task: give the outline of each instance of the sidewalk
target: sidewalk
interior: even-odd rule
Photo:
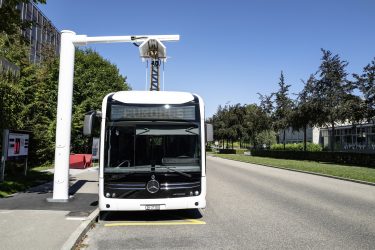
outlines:
[[[24,193],[17,194],[12,197],[0,199],[0,239],[1,249],[61,249],[68,240],[71,242],[70,236],[79,229],[82,222],[97,208],[98,198],[98,168],[89,168],[84,170],[74,170],[70,171],[70,178],[71,184],[70,191],[70,195],[74,195],[73,199],[66,203],[50,203],[45,200],[52,197],[52,182],[36,187],[30,189]]]

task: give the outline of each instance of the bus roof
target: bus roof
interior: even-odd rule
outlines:
[[[189,102],[194,100],[194,95],[190,93],[186,92],[159,91],[122,91],[114,93],[112,99],[116,100],[123,103],[134,104],[181,104]]]

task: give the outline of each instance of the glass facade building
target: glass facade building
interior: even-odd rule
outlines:
[[[348,152],[352,152],[375,153],[375,123],[370,123],[352,124],[346,123],[344,124],[336,124],[334,131],[334,145],[335,151]],[[332,141],[332,127],[309,127],[306,132],[307,132],[306,136],[307,142],[311,142],[316,144],[320,144],[325,150],[330,150]],[[285,143],[303,143],[303,130],[295,131],[289,128],[285,131]],[[282,130],[278,134],[278,143],[284,143],[284,134]]]
[[[356,151],[362,152],[375,153],[375,124],[371,123],[361,124],[345,126],[340,126],[335,128],[334,133],[334,138],[335,150],[340,151]],[[331,142],[332,128],[321,128],[320,133],[320,142],[324,148],[330,148]]]
[[[20,11],[21,19],[29,21],[33,21],[36,23],[32,27],[22,31],[22,35],[30,42],[30,61],[34,63],[41,62],[43,54],[42,52],[44,48],[48,47],[48,48],[53,50],[57,54],[59,54],[60,48],[60,33],[58,30],[44,14],[37,8],[35,4],[31,3],[20,3],[16,8]],[[0,6],[7,0],[0,0]]]

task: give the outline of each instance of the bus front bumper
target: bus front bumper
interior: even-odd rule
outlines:
[[[206,202],[205,195],[200,195],[198,196],[178,198],[154,199],[121,199],[100,197],[99,202],[99,207],[100,211],[129,211],[152,210],[170,210],[183,209],[206,208]]]

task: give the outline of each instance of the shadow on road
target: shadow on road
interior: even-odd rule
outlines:
[[[98,193],[79,193],[78,191],[87,183],[94,183],[98,181],[83,179],[78,180],[74,177],[70,177],[70,182],[76,181],[69,189],[69,194],[74,197],[68,201],[70,202],[59,203],[61,202],[47,202],[47,198],[52,198],[53,182],[46,183],[32,188],[24,192],[21,192],[13,196],[6,198],[0,199],[0,210],[40,210],[63,211],[78,211],[91,212],[96,209],[98,202]]]

